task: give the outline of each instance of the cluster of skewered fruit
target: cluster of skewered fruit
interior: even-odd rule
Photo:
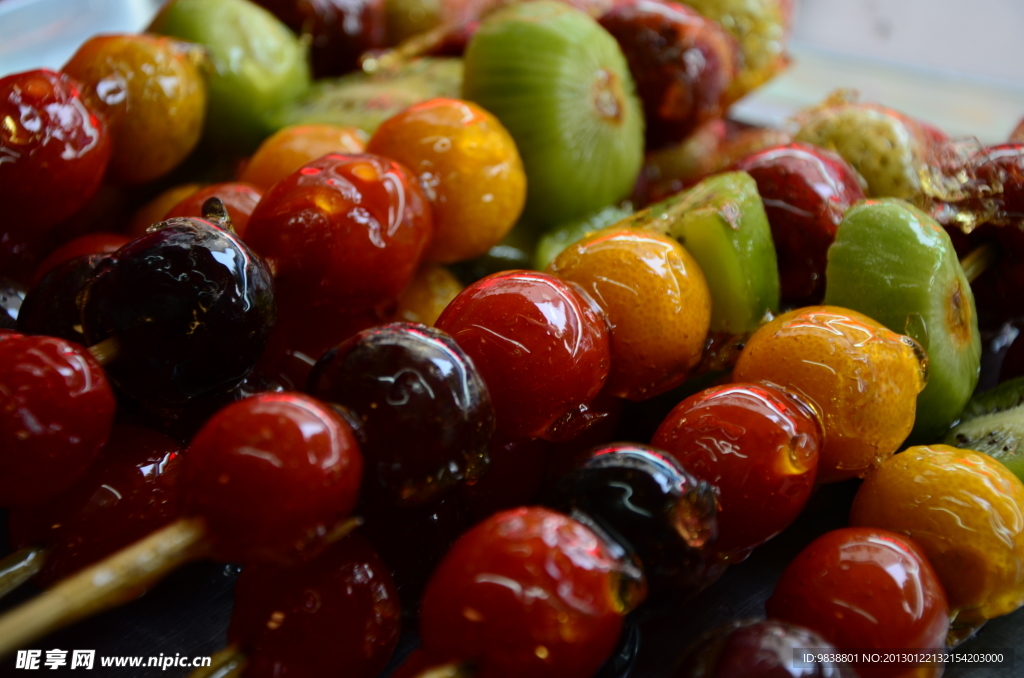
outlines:
[[[407,597],[416,598],[424,574],[467,523],[441,524],[417,573],[403,572],[420,542],[393,543],[387,533],[438,525],[465,508],[481,523],[458,539],[425,586],[420,621],[423,646],[402,671],[588,676],[615,653],[627,612],[676,607],[797,517],[814,485],[867,475],[847,530],[827,535],[798,557],[767,606],[773,622],[724,631],[685,670],[707,672],[715,657],[740,657],[734,669],[753,676],[755,654],[739,647],[817,646],[931,649],[968,634],[985,620],[1020,606],[1021,484],[998,461],[969,452],[917,447],[891,458],[905,440],[934,441],[959,417],[977,382],[980,341],[971,288],[939,219],[1014,241],[1022,154],[1016,145],[967,156],[936,131],[885,109],[837,100],[804,114],[795,144],[770,145],[707,180],[677,171],[734,86],[711,79],[690,113],[650,105],[675,92],[638,76],[642,107],[626,83],[647,63],[634,31],[671,19],[686,40],[727,64],[727,34],[683,9],[670,16],[636,2],[604,13],[600,24],[556,3],[512,6],[484,22],[467,45],[464,101],[432,98],[383,121],[369,141],[336,126],[286,128],[265,142],[240,175],[252,184],[175,192],[130,240],[74,242],[41,265],[10,334],[0,335],[4,393],[1,497],[29,572],[50,584],[156,530],[106,563],[91,566],[0,621],[5,649],[138,591],[183,560],[205,556],[245,565],[231,635],[253,675],[331,671],[304,644],[337,632],[347,640],[342,659],[375,676],[393,651],[398,629],[397,590],[380,558],[352,531],[356,510]],[[25,159],[7,189],[15,217],[4,242],[62,227],[106,176],[120,183],[146,182],[179,162],[197,141],[204,123],[174,115],[164,134],[154,134],[166,105],[140,76],[119,93],[138,106],[129,117],[110,94],[108,66],[118,54],[132,73],[158,68],[188,111],[203,110],[202,52],[163,37],[124,36],[87,42],[62,73],[34,72],[0,80],[7,105],[18,105]],[[485,254],[507,234],[522,212],[546,227],[544,273],[518,270],[485,277],[462,291],[435,265]],[[260,135],[265,121],[238,107],[246,75],[219,71],[209,85],[211,120],[225,139]],[[608,440],[625,399],[628,417],[660,396],[674,407],[636,444],[583,446]],[[649,150],[639,197],[695,185],[628,218],[604,208],[631,193],[643,158],[643,117]],[[547,62],[590,68],[599,79],[581,90],[565,87],[565,73],[526,89],[532,68]],[[153,25],[181,38],[202,30],[178,0]],[[570,131],[584,131],[594,161],[566,172]],[[191,439],[187,449],[151,430],[113,424],[116,389],[121,415]],[[731,371],[732,382],[705,390],[683,384],[695,374]],[[58,200],[36,193],[42,177],[74,189]],[[996,295],[1013,269],[1004,259],[990,269]],[[1013,426],[1000,419],[974,428],[971,441]],[[524,96],[506,101],[503,77],[521,78]],[[837,613],[844,603],[868,612],[871,624]],[[887,594],[863,601],[857,592],[880,581]],[[922,517],[934,508],[952,517],[937,528]],[[585,119],[571,119],[562,97],[574,96]],[[991,258],[985,247],[966,260],[970,272]],[[941,491],[907,485],[906,477],[929,477]],[[563,134],[538,139],[537,117]],[[383,324],[411,315],[437,325]],[[540,499],[550,507],[493,512]],[[69,143],[79,151],[57,162],[54,152]],[[322,591],[314,614],[301,596]],[[958,492],[985,500],[967,509]]]

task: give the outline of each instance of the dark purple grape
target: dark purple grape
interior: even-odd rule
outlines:
[[[672,678],[857,678],[857,673],[844,664],[797,661],[806,653],[836,653],[835,648],[815,633],[802,627],[774,620],[758,621],[746,620],[719,627],[704,635],[687,651]]]
[[[407,505],[421,504],[432,501],[460,482],[478,477],[488,466],[487,450],[494,427],[494,412],[487,389],[469,358],[447,333],[412,323],[395,323],[363,331],[327,352],[317,363],[310,375],[309,391],[314,397],[346,407],[363,421],[367,443],[361,447],[367,462],[367,481],[363,488],[370,493],[382,490],[394,502]]]
[[[234,234],[201,219],[180,218],[164,221],[161,228],[129,243],[98,267],[94,279],[85,291],[82,317],[85,337],[90,345],[110,339],[116,340],[117,356],[106,368],[111,378],[125,393],[157,411],[177,411],[198,397],[231,390],[248,375],[261,354],[276,317],[272,278],[265,264]]]
[[[17,282],[4,278],[0,278],[0,329],[15,330],[17,325],[18,316],[27,292],[27,287]]]
[[[584,516],[641,561],[652,594],[668,591],[693,593],[707,585],[720,573],[720,567],[710,561],[711,546],[717,534],[716,499],[713,486],[690,475],[669,455],[653,448],[631,443],[619,443],[597,448],[574,470],[565,475],[550,491],[545,502],[548,506],[575,517]]]
[[[55,266],[28,292],[18,318],[18,330],[27,334],[55,336],[81,344],[86,341],[81,328],[81,303],[84,289],[92,279],[99,264],[110,256],[109,254],[92,254],[73,258]]]

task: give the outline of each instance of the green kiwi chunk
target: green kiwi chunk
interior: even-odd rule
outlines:
[[[976,387],[980,372],[981,345],[974,298],[948,234],[928,215],[903,200],[887,198],[862,202],[847,211],[828,254],[825,303],[855,310],[873,318],[893,331],[913,337],[924,349],[929,357],[928,384],[918,397],[915,425],[909,440],[914,443],[930,442],[942,435],[959,416]]]
[[[642,110],[627,63],[615,39],[590,16],[563,3],[544,0],[511,5],[488,15],[470,41],[465,54],[464,96],[494,114],[511,133],[522,158],[529,185],[524,219],[540,225],[555,225],[578,219],[626,198],[632,191],[643,161],[644,137]]]
[[[707,281],[712,299],[711,331],[736,335],[753,332],[768,313],[778,313],[780,288],[776,254],[766,213],[754,180],[746,172],[732,172],[712,176],[684,192],[670,197],[625,220],[630,225],[654,230],[674,238],[695,258]]]
[[[991,456],[1002,463],[1018,477],[1024,480],[1024,377],[1018,377],[972,398],[962,412],[960,421],[946,436],[943,442],[956,447],[973,450]]]
[[[463,71],[462,59],[424,57],[370,74],[359,72],[335,78],[318,81],[304,98],[278,111],[270,120],[275,129],[295,124],[331,124],[356,127],[371,134],[387,119],[413,105],[439,97],[456,98],[460,96]]]

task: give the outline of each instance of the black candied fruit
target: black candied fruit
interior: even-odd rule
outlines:
[[[119,389],[153,409],[175,412],[199,397],[234,388],[250,372],[260,356],[276,317],[272,277],[264,263],[233,234],[199,218],[168,219],[148,234],[126,245],[98,267],[95,277],[85,291],[82,316],[85,336],[90,345],[112,339],[116,341],[116,358],[105,368]]]
[[[726,624],[702,636],[692,645],[681,659],[671,678],[857,678],[857,673],[847,665],[830,662],[797,662],[798,654],[836,654],[836,649],[815,633],[802,627],[775,620],[755,621],[748,620]]]
[[[84,290],[93,278],[100,263],[109,258],[110,254],[91,254],[73,258],[57,265],[44,275],[26,296],[18,318],[18,330],[26,334],[54,336],[81,344],[86,343],[81,324],[81,304]]]
[[[477,478],[488,468],[487,450],[495,425],[495,415],[488,391],[472,362],[450,336],[439,330],[414,323],[393,323],[361,332],[327,352],[316,364],[309,377],[309,393],[319,399],[345,407],[362,420],[367,442],[361,447],[367,462],[367,493],[382,491],[397,504],[414,505],[432,501],[460,482]]]
[[[717,505],[714,487],[689,475],[670,455],[640,444],[618,443],[598,448],[592,452],[573,470],[568,473],[548,492],[545,503],[552,508],[574,516],[582,515],[641,561],[651,593],[671,591],[691,595],[711,583],[720,573],[720,567],[713,562],[710,547],[717,535]]]

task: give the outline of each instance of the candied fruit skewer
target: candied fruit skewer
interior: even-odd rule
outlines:
[[[145,427],[133,425],[116,425],[95,462],[80,481],[56,497],[41,504],[11,509],[8,516],[8,532],[12,546],[16,551],[0,562],[0,598],[31,577],[43,588],[126,546],[178,518],[178,478],[181,462],[182,445],[171,437]]]
[[[245,568],[236,583],[227,647],[213,657],[220,671],[211,666],[192,673],[190,677],[231,675],[232,670],[243,670],[248,678],[267,678],[280,675],[335,675],[343,668],[346,678],[374,678],[384,669],[398,643],[401,618],[398,592],[386,566],[369,542],[358,534],[352,534],[334,544],[310,562],[287,568],[254,564]],[[307,607],[312,596],[317,601],[315,611]]]
[[[302,562],[352,530],[360,521],[348,517],[356,503],[362,470],[362,456],[351,428],[333,409],[305,395],[290,393],[261,394],[229,405],[214,416],[196,436],[182,462],[182,503],[184,516],[123,550],[65,580],[43,594],[0,617],[0,657],[78,619],[125,602],[181,564],[204,556],[227,562]]]

